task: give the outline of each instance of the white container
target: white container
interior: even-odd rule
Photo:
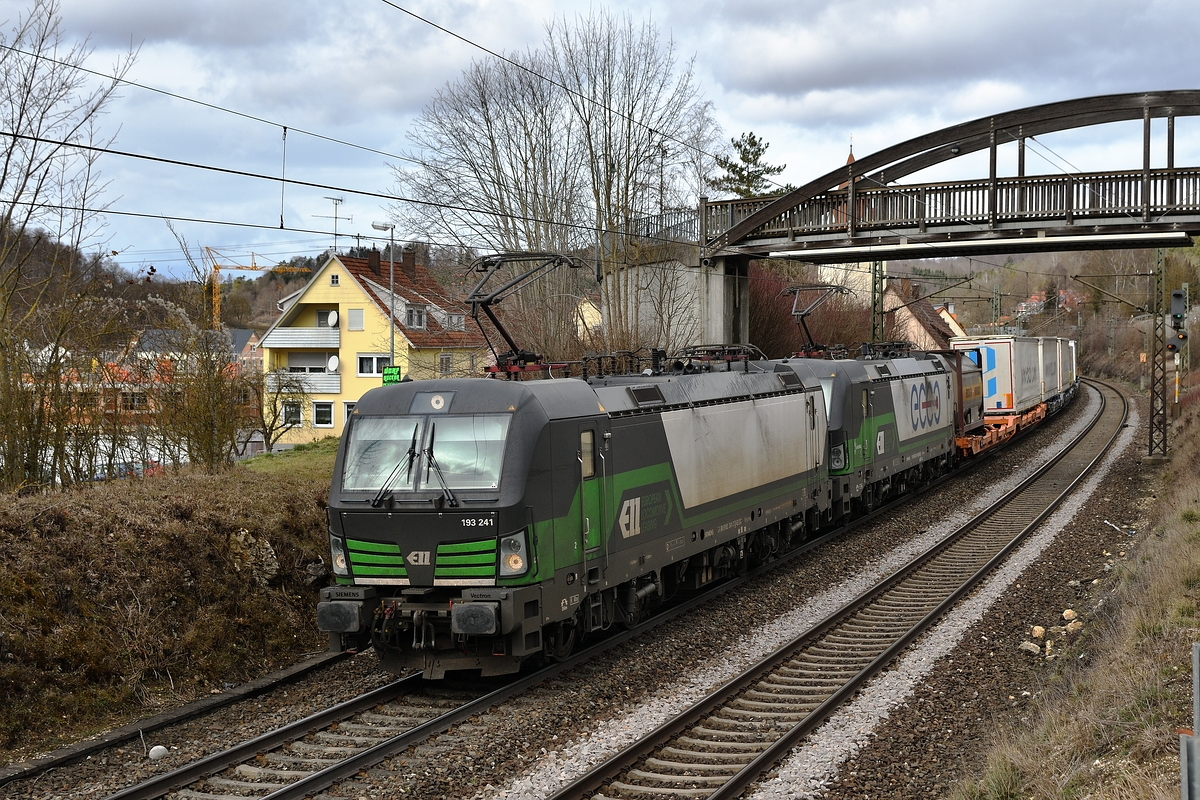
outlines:
[[[984,415],[1008,415],[1027,411],[1043,401],[1041,343],[1037,337],[1000,336],[979,338],[957,337],[951,340],[951,348],[959,350],[979,350],[982,362],[984,401]],[[1057,353],[1055,359],[1055,373],[1057,373]]]
[[[1046,400],[1060,396],[1062,389],[1060,340],[1056,338],[1039,338],[1039,372],[1041,399]]]

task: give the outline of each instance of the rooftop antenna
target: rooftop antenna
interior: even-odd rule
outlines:
[[[349,222],[353,221],[353,216],[343,217],[338,216],[338,206],[344,202],[344,198],[340,197],[326,196],[325,199],[331,200],[334,205],[334,212],[332,216],[328,215],[311,215],[316,218],[332,218],[334,221],[334,234],[333,252],[337,254],[337,246],[338,228],[337,224],[339,219],[343,219]]]

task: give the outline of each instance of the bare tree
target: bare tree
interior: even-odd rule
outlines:
[[[602,292],[610,348],[632,349],[640,345],[635,273],[627,269],[620,233],[629,218],[655,212],[653,187],[665,181],[665,165],[677,163],[683,153],[692,151],[685,140],[703,137],[692,128],[705,117],[694,112],[700,101],[690,60],[681,66],[676,63],[673,41],[661,41],[657,28],[647,21],[638,26],[629,15],[617,16],[607,11],[593,11],[590,16],[554,20],[548,27],[548,47],[556,81],[566,87],[568,100],[579,122],[597,238],[598,256],[604,278]],[[617,310],[630,310],[633,318]]]
[[[60,30],[57,1],[34,0],[28,12],[18,20],[9,35],[0,35],[0,125],[6,133],[0,140],[0,323],[0,421],[6,432],[0,448],[0,485],[11,488],[30,484],[67,485],[78,478],[78,464],[72,449],[88,450],[77,441],[88,429],[79,423],[88,412],[77,407],[82,380],[116,333],[122,316],[118,308],[98,302],[108,275],[103,257],[85,257],[84,248],[97,243],[102,230],[95,210],[103,207],[97,199],[105,187],[96,170],[97,150],[82,149],[111,143],[99,135],[97,123],[134,58],[130,52],[114,66],[111,78],[96,83],[81,69],[91,52],[87,43],[65,43]]]
[[[593,253],[604,276],[602,305],[608,318],[608,346],[625,348],[639,345],[637,287],[621,235],[630,220],[696,201],[714,164],[706,149],[719,139],[709,103],[699,98],[690,61],[679,65],[671,41],[664,42],[652,23],[635,24],[631,17],[598,10],[589,15],[550,21],[543,49],[475,63],[457,81],[445,87],[426,107],[411,136],[421,167],[397,171],[397,181],[417,203],[398,205],[394,214],[409,228],[431,238],[454,241],[479,249]],[[558,272],[538,281],[510,302],[512,318],[529,321],[531,348],[553,355],[577,344],[560,324],[593,288],[579,271]]]
[[[440,90],[425,108],[409,137],[420,150],[421,168],[395,171],[399,183],[421,204],[398,205],[396,211],[407,227],[430,238],[450,238],[463,247],[482,247],[498,251],[569,251],[590,243],[590,232],[572,226],[581,217],[582,187],[579,163],[578,126],[561,92],[537,76],[551,69],[544,54],[529,52],[472,64],[457,81]]]
[[[252,419],[252,430],[262,435],[265,452],[271,452],[275,444],[288,432],[302,426],[302,409],[308,405],[308,395],[303,375],[282,369],[273,372],[256,374],[246,385],[252,394],[252,402],[257,415]]]

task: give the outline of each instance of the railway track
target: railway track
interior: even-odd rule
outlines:
[[[749,669],[700,702],[553,795],[553,800],[619,800],[651,797],[736,798],[851,697],[983,579],[1052,512],[1107,451],[1126,421],[1126,399],[1114,388],[1092,382],[1103,402],[1091,424],[1055,459],[944,540],[838,612]]]
[[[483,691],[448,693],[444,683],[426,697],[415,680],[402,680],[225,751],[110,795],[110,800],[169,796],[197,800],[223,797],[300,798],[318,793],[412,747],[491,707],[640,634],[685,613],[759,575],[762,569],[706,592],[634,629],[582,651],[569,660],[487,693]],[[891,511],[906,500],[900,500],[787,554],[784,559],[796,558],[831,537],[840,535]]]

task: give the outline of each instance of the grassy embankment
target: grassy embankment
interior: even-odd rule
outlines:
[[[280,455],[258,457],[216,476],[189,472],[110,482],[62,494],[20,498],[9,496],[0,505],[0,697],[0,764],[19,746],[23,755],[142,717],[284,666],[302,653],[323,649],[326,640],[315,630],[314,608],[319,588],[327,583],[321,563],[327,556],[324,514],[335,443],[332,439]]]
[[[1149,535],[1115,571],[1115,579],[1091,599],[1100,607],[1084,614],[1094,621],[1057,661],[1058,667],[1028,721],[1015,728],[998,732],[982,778],[962,785],[952,796],[957,800],[1005,800],[1021,798],[1119,798],[1129,800],[1178,797],[1178,730],[1191,727],[1191,644],[1200,640],[1200,478],[1193,467],[1200,462],[1200,402],[1191,402],[1169,433],[1171,458],[1163,473],[1163,485],[1148,520]]]

